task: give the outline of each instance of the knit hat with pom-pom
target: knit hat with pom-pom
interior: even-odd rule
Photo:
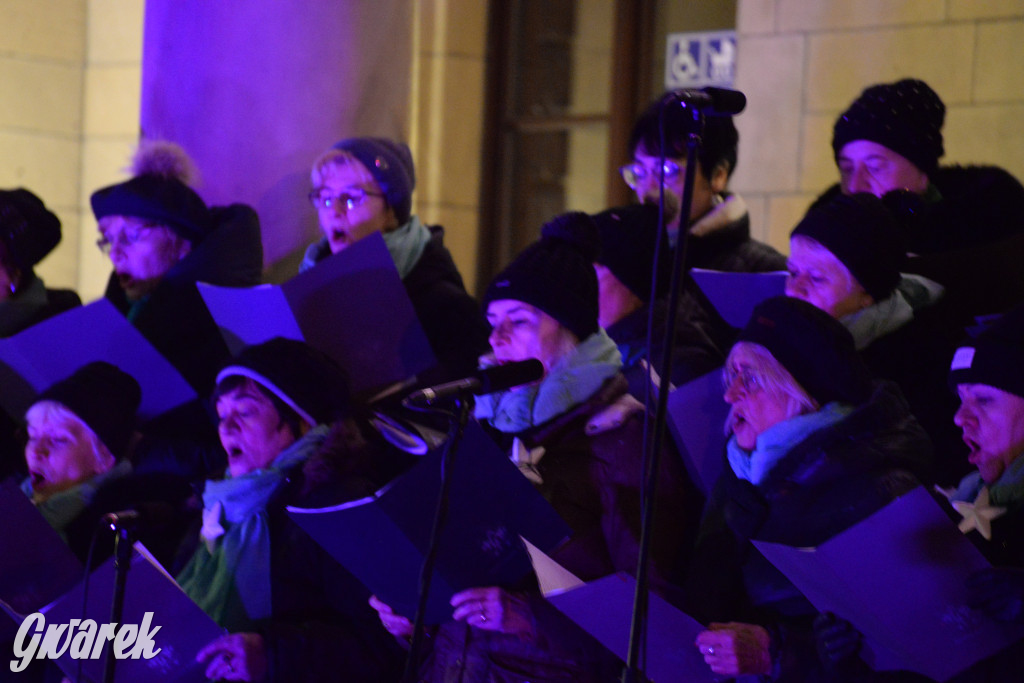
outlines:
[[[194,167],[188,157],[178,158],[177,152],[184,153],[178,145],[152,143],[141,146],[133,162],[134,177],[127,181],[103,188],[93,193],[90,200],[93,211],[97,220],[113,215],[134,217],[166,226],[194,245],[202,241],[214,228],[208,207],[202,199],[186,182],[195,179]]]
[[[593,265],[600,249],[599,233],[593,219],[585,213],[575,212],[557,216],[542,227],[540,240],[530,245],[491,282],[482,301],[485,307],[493,300],[518,300],[534,306],[553,318],[582,340],[598,331],[598,285]]]

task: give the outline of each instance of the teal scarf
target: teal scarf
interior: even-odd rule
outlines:
[[[111,469],[75,486],[52,495],[46,500],[36,505],[37,509],[48,523],[66,540],[64,530],[92,501],[98,489],[107,482],[129,475],[132,469],[128,460],[120,460]],[[31,479],[26,478],[21,486],[22,491],[31,498],[33,494]]]
[[[476,403],[475,415],[478,419],[485,420],[501,432],[516,434],[536,425],[542,424],[590,398],[608,379],[620,371],[622,361],[618,348],[602,328],[581,343],[569,354],[554,365],[539,383],[503,392],[481,396]]]
[[[944,286],[921,276],[901,273],[901,279],[898,286],[889,297],[857,312],[842,317],[840,321],[854,337],[856,350],[864,350],[876,340],[902,327],[912,320],[916,312],[936,302],[944,293]]]
[[[1000,507],[1010,507],[1024,502],[1024,454],[1020,454],[1003,473],[999,479],[989,487],[989,499],[990,505]],[[979,472],[975,471],[963,478],[950,500],[957,501],[974,502],[981,490],[986,485]]]
[[[203,498],[204,505],[202,538],[198,548],[177,579],[180,586],[215,622],[232,631],[251,629],[254,622],[271,615],[270,536],[266,507],[275,494],[285,483],[290,470],[307,460],[322,444],[328,432],[328,427],[321,425],[280,453],[268,467],[239,477],[206,482]]]
[[[772,469],[793,447],[801,442],[812,433],[837,423],[852,412],[853,407],[833,401],[816,412],[794,417],[776,424],[762,432],[757,438],[753,451],[747,451],[737,444],[735,435],[731,436],[727,445],[728,460],[736,476],[758,486],[765,479]]]
[[[430,230],[419,221],[418,217],[414,215],[403,225],[393,231],[382,233],[385,243],[399,273],[400,278],[404,280],[419,260],[427,244],[431,238]]]

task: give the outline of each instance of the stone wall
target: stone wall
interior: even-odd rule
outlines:
[[[788,252],[788,234],[813,198],[838,179],[830,145],[834,118],[868,85],[917,76],[930,84],[947,104],[944,163],[984,163],[1002,166],[1019,178],[1024,178],[1024,46],[1024,0],[739,0],[737,13],[738,53],[737,87],[748,96],[748,108],[736,121],[741,134],[740,159],[731,186],[750,203],[754,235]]]

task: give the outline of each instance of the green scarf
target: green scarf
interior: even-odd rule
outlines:
[[[121,459],[111,469],[75,486],[55,494],[36,506],[46,521],[66,540],[64,530],[92,501],[98,489],[107,482],[129,475],[132,469],[130,462]],[[33,494],[30,478],[26,478],[21,486],[22,491],[31,498]]]
[[[1024,454],[1020,454],[1003,473],[998,480],[989,487],[989,501],[991,506],[1010,507],[1024,502]],[[978,470],[969,474],[962,479],[955,492],[950,498],[951,501],[974,502],[985,483]]]
[[[403,225],[393,231],[382,233],[385,243],[399,273],[400,278],[404,280],[418,262],[427,244],[431,238],[430,230],[419,221],[418,217],[414,215]]]
[[[758,485],[765,479],[775,465],[794,447],[814,432],[839,422],[852,412],[853,407],[833,401],[816,412],[798,416],[782,421],[763,431],[756,439],[755,448],[749,452],[737,444],[735,435],[731,436],[727,444],[728,461],[737,477]]]
[[[204,505],[202,538],[196,552],[177,578],[179,585],[214,621],[231,631],[250,630],[255,622],[271,616],[271,579],[270,575],[271,543],[266,506],[286,481],[290,471],[308,459],[322,445],[329,428],[321,424],[278,455],[267,468],[254,471],[239,477],[206,482],[203,498]]]
[[[503,392],[478,397],[475,409],[475,417],[488,422],[500,432],[516,434],[536,425],[542,424],[590,398],[608,379],[620,371],[622,361],[618,348],[602,328],[581,343],[569,354],[557,362],[539,383]]]

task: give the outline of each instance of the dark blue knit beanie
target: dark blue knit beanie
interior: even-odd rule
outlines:
[[[342,140],[335,144],[333,148],[349,153],[361,162],[375,179],[385,196],[388,206],[392,208],[400,225],[406,223],[411,216],[412,193],[415,187],[415,170],[410,149],[406,144],[383,138],[369,137],[356,137]]]

